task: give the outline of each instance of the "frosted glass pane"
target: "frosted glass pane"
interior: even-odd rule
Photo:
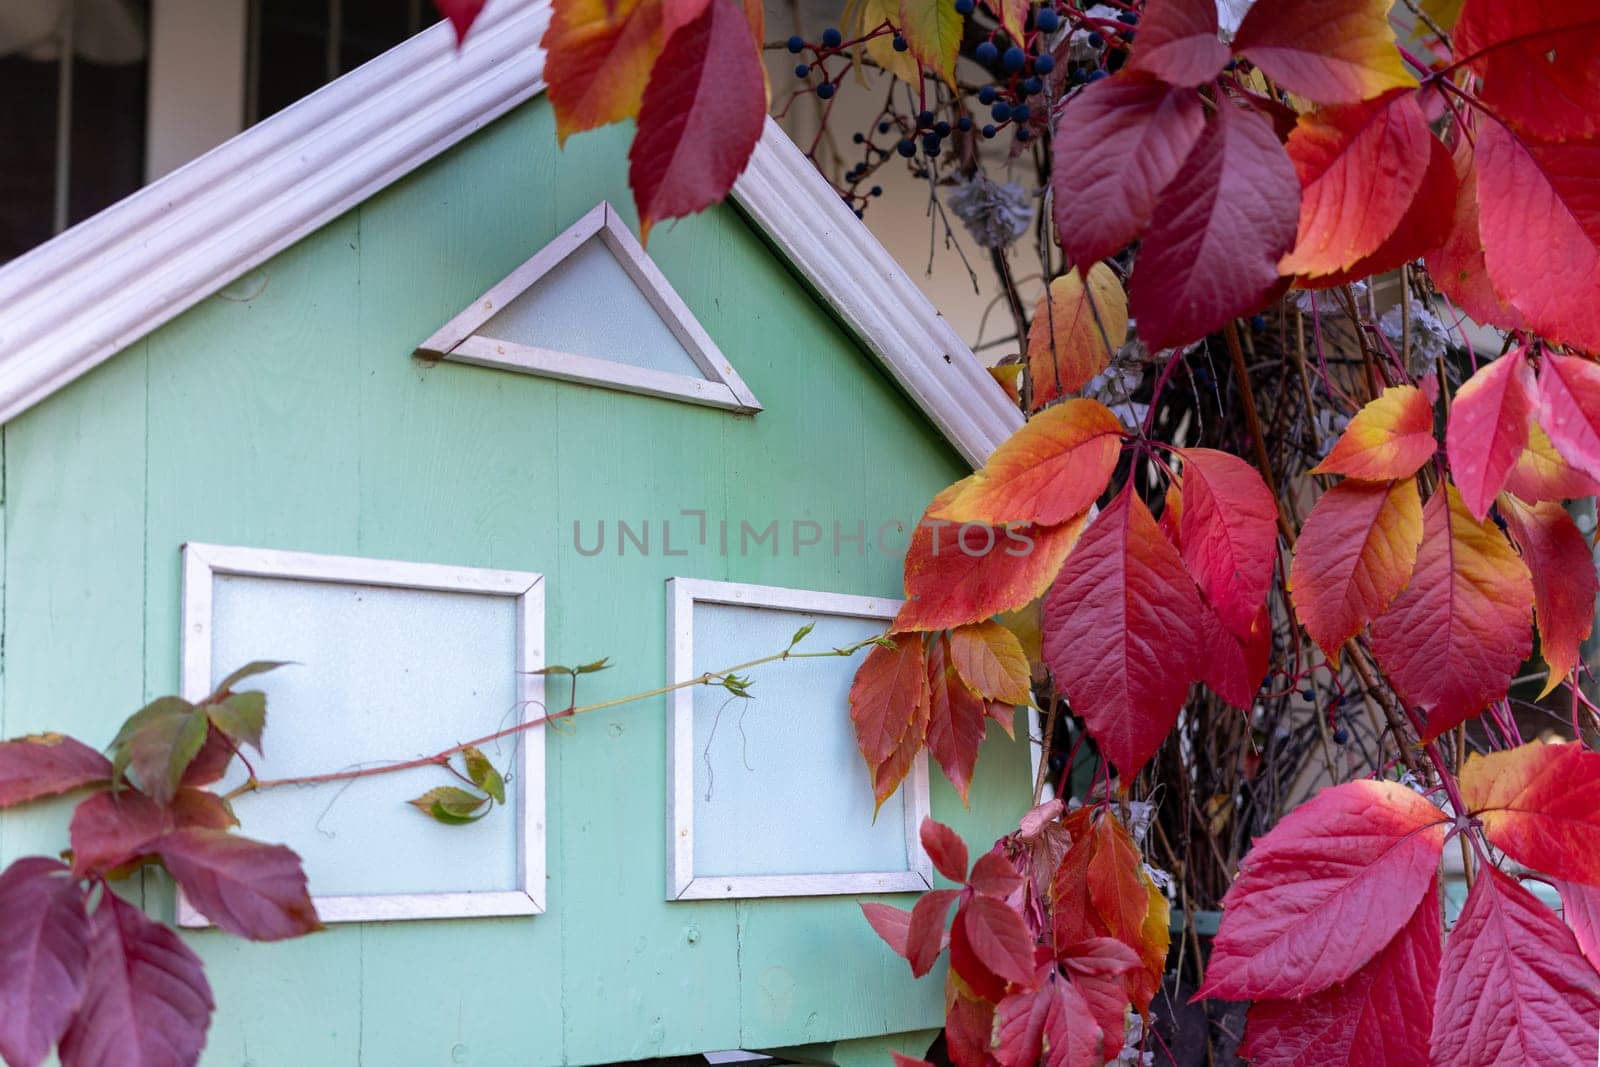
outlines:
[[[873,820],[873,793],[849,718],[848,691],[860,658],[828,658],[769,664],[752,672],[754,701],[731,698],[723,689],[695,688],[693,777],[694,793],[693,869],[696,876],[861,873],[907,870],[904,789],[893,795]],[[821,650],[856,643],[883,631],[884,621],[770,609],[695,603],[693,627],[694,672],[717,670],[781,650],[801,626],[814,620],[816,627],[801,647]]]
[[[218,574],[214,583],[213,644],[214,683],[241,664],[260,659],[297,661],[249,682],[269,695],[264,757],[252,757],[262,778],[297,776],[425,756],[517,720],[516,600],[510,597]],[[235,806],[246,836],[289,845],[303,857],[314,897],[512,890],[519,889],[516,799],[469,827],[442,827],[403,802],[433,787],[453,783],[439,768],[422,768],[350,783],[277,789],[240,798]],[[515,739],[485,749],[498,768],[511,770]],[[508,795],[523,786],[511,775]],[[244,779],[240,770],[222,788]]]
[[[590,238],[476,331],[485,337],[698,378],[706,377],[599,236]]]

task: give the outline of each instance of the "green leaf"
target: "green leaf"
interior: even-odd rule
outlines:
[[[226,677],[215,689],[214,695],[222,694],[230,691],[233,686],[247,678],[272,671],[286,665],[292,665],[295,661],[254,661],[236,670]]]
[[[221,732],[236,743],[248,744],[261,753],[266,711],[266,695],[260,691],[253,690],[231,695],[219,703],[207,706],[206,711],[211,723]]]
[[[934,69],[951,85],[955,86],[955,61],[964,29],[964,19],[955,9],[955,0],[900,0],[900,18],[902,33],[913,55],[923,63]]]
[[[579,675],[594,673],[608,669],[612,666],[611,660],[607,657],[590,663],[581,665],[575,669],[574,674]]]
[[[478,796],[460,788],[445,786],[432,789],[408,803],[444,825],[465,825],[473,822],[487,814],[487,810],[481,811],[489,801],[488,797]]]
[[[807,623],[796,631],[790,642],[788,647],[792,649],[814,630],[815,623]]]
[[[208,723],[204,710],[177,696],[161,697],[129,717],[113,742],[113,783],[117,782],[130,766],[136,776],[139,789],[160,805],[168,804],[175,794],[185,771],[205,742]]]
[[[475,747],[469,747],[463,750],[467,773],[471,780],[498,803],[504,804],[506,800],[504,782],[503,778],[483,752]]]

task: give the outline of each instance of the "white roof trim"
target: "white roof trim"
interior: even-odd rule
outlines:
[[[603,201],[450,320],[417,348],[413,355],[429,360],[446,360],[551,377],[750,414],[761,411],[761,405],[610,204]],[[644,297],[701,373],[696,377],[512,342],[483,332],[486,324],[591,239],[601,240],[632,283]]]
[[[435,26],[0,269],[0,422],[7,421],[542,90],[543,53],[537,46],[549,18],[550,0],[492,0],[459,54],[447,23]],[[965,458],[976,466],[1021,422],[1021,415],[955,332],[770,118],[750,165],[733,190],[737,203],[840,316]]]

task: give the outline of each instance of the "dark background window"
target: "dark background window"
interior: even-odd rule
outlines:
[[[250,19],[250,88],[246,104],[247,123],[268,117],[415,34],[438,17],[427,0],[252,0]]]

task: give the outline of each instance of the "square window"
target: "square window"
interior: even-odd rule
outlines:
[[[689,686],[672,692],[668,737],[668,899],[705,899],[921,891],[931,885],[931,868],[916,836],[928,809],[928,768],[924,752],[902,786],[874,816],[871,781],[856,743],[847,697],[862,653],[849,657],[798,658],[764,665],[751,671],[751,699],[737,698],[718,685]],[[669,581],[669,680],[676,683],[782,651],[802,626],[814,626],[795,651],[820,651],[856,644],[884,631],[900,607],[899,601],[676,577]]]
[[[260,779],[295,777],[416,759],[543,715],[543,679],[531,672],[543,666],[543,584],[539,574],[188,543],[183,550],[182,696],[199,701],[232,670],[254,660],[286,660],[292,663],[248,682],[269,696],[263,755],[248,753]],[[324,922],[537,914],[545,907],[544,728],[536,727],[481,747],[507,780],[507,804],[468,826],[443,826],[404,802],[450,780],[438,767],[426,766],[360,780],[282,787],[241,797],[234,803],[246,836],[287,845],[302,856],[314,902]],[[208,924],[179,894],[180,925]],[[236,761],[220,793],[244,781],[245,771]]]

